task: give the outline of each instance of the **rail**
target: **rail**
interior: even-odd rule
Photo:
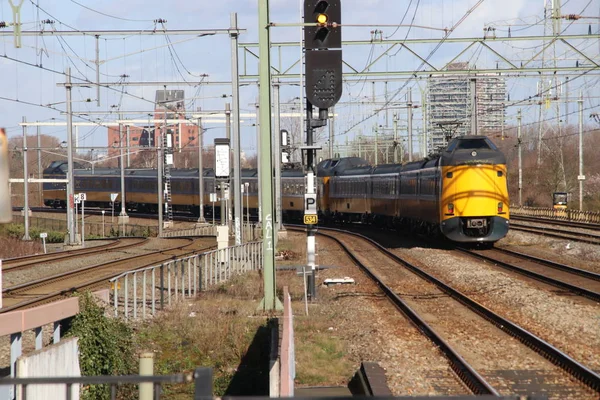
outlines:
[[[557,210],[550,208],[524,207],[512,206],[510,210],[511,214],[517,216],[527,216],[538,217],[575,222],[594,223],[600,223],[600,212],[590,211],[583,211],[570,209],[562,210]]]
[[[115,316],[121,315],[127,319],[147,318],[148,314],[155,315],[157,308],[162,309],[176,301],[194,296],[199,292],[205,290],[210,286],[227,281],[234,275],[262,268],[263,257],[262,252],[262,242],[249,242],[241,245],[229,247],[200,254],[180,258],[153,266],[126,272],[110,280],[112,295],[112,300]]]

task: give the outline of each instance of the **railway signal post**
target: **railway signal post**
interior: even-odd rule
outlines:
[[[315,239],[316,231],[315,226],[318,222],[317,210],[316,171],[315,159],[317,151],[320,147],[314,145],[313,129],[326,126],[330,109],[341,99],[342,89],[342,70],[341,7],[341,0],[304,0],[304,11],[305,71],[306,79],[305,88],[307,105],[306,112],[306,127],[307,135],[306,146],[302,148],[306,153],[306,186],[304,222],[307,226],[307,258],[308,278],[308,297],[314,300],[316,296],[315,277],[315,254],[316,244]],[[314,119],[313,112],[313,107],[318,107],[318,117]]]

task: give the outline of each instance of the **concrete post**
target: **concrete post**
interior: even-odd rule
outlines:
[[[579,173],[578,177],[579,187],[579,210],[583,212],[583,186],[585,178],[583,171],[584,167],[583,152],[583,92],[580,92],[578,103],[579,109]]]
[[[28,159],[27,155],[28,151],[27,144],[27,127],[25,124],[23,127],[23,160],[24,166],[23,170],[24,178],[24,205],[23,209],[24,221],[24,235],[22,240],[26,241],[30,241],[31,239],[29,235],[29,203],[28,166]],[[23,123],[26,123],[26,117],[22,118]]]
[[[141,354],[140,353],[139,364],[139,376],[153,376],[154,372],[154,353],[150,352],[146,352]],[[149,382],[145,383],[139,383],[139,400],[151,400],[154,398],[153,393],[154,392],[153,383]]]
[[[232,140],[231,144],[234,153],[233,160],[233,183],[235,239],[236,245],[240,245],[242,242],[241,223],[242,225],[243,212],[241,186],[241,151],[240,128],[239,91],[239,77],[238,50],[237,13],[230,13],[231,61],[232,99]]]
[[[66,104],[67,120],[67,152],[68,166],[67,177],[68,181],[67,186],[67,197],[66,201],[67,205],[67,224],[69,235],[68,240],[68,244],[72,245],[76,244],[75,228],[74,203],[74,177],[73,172],[74,168],[73,161],[73,132],[72,109],[71,90],[72,92],[71,79],[71,71],[69,67],[66,70],[66,94],[67,100]]]
[[[517,114],[518,126],[517,130],[518,160],[518,190],[519,206],[522,207],[522,152],[521,129],[521,110],[519,109]]]

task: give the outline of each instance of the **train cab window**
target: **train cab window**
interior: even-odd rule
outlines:
[[[490,149],[490,145],[489,144],[490,142],[484,139],[465,139],[457,141],[457,149],[465,150],[478,149]]]
[[[446,178],[451,178],[453,177],[453,173],[451,172],[449,172],[446,174]]]
[[[497,175],[498,177],[502,177],[503,176],[503,172],[501,171],[497,171]]]

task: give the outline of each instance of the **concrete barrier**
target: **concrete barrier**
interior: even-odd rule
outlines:
[[[17,359],[17,378],[64,377],[81,377],[78,355],[78,338],[69,338],[59,343],[48,346],[25,356],[22,356]],[[67,399],[78,400],[80,391],[79,385],[75,385],[47,384],[41,384],[39,385],[30,385],[25,388],[21,386],[17,386],[17,400],[26,399],[34,400],[57,399]],[[67,390],[70,390],[70,397],[67,396]]]

